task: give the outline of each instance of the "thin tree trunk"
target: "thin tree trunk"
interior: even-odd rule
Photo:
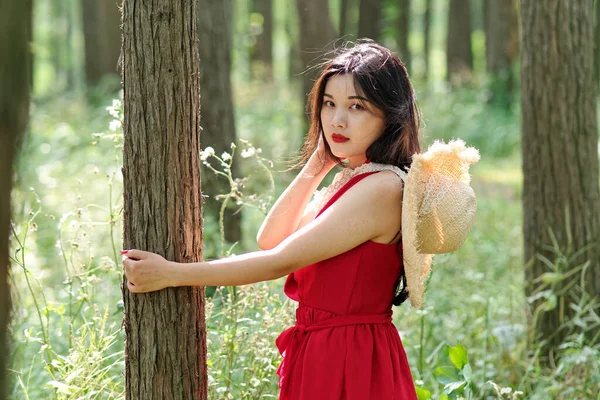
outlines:
[[[595,53],[594,61],[595,59],[594,70],[594,77],[597,85],[600,84],[600,0],[594,0],[594,11],[595,19],[594,23],[595,35]]]
[[[521,76],[522,90],[522,132],[524,235],[524,251],[525,261],[532,264],[526,269],[529,296],[540,286],[540,277],[549,272],[567,273],[589,260],[590,264],[583,279],[578,274],[553,284],[548,298],[542,298],[533,303],[534,314],[531,323],[535,333],[534,339],[548,341],[547,350],[553,351],[569,331],[560,327],[574,312],[570,306],[582,296],[577,288],[563,293],[569,282],[584,282],[586,292],[597,299],[600,294],[600,215],[600,205],[595,85],[593,84],[594,42],[592,0],[574,0],[554,3],[552,8],[537,0],[521,0],[522,62]],[[553,261],[557,259],[556,254],[547,248],[553,244],[548,230],[551,229],[561,250],[571,255],[581,249],[585,250],[567,265],[559,265],[559,271],[552,271],[537,255]]]
[[[11,212],[11,193],[13,181],[12,167],[17,151],[18,140],[25,130],[29,115],[29,85],[31,59],[29,38],[31,34],[32,0],[15,1],[11,0],[0,0],[0,37],[11,40],[0,40],[0,75],[0,139],[2,143],[0,147],[0,399],[6,398],[7,394],[6,369],[8,365],[7,332],[10,309],[10,291],[8,285],[9,254],[8,243]]]
[[[470,11],[469,0],[450,0],[449,7],[449,13],[447,43],[447,78],[452,84],[457,86],[470,81],[473,67],[473,60],[471,44],[471,34]]]
[[[398,46],[401,60],[410,74],[411,72],[411,53],[409,47],[410,21],[410,0],[400,0],[398,5],[399,9],[398,32]]]
[[[219,157],[224,152],[232,153],[230,145],[236,141],[235,122],[233,110],[231,81],[230,77],[231,63],[231,49],[228,32],[231,24],[231,0],[224,0],[216,2],[211,0],[199,0],[199,8],[204,11],[199,14],[199,52],[201,65],[200,74],[201,95],[203,99],[211,99],[204,103],[202,111],[202,147],[212,146]],[[229,193],[230,185],[225,179],[216,177],[212,171],[203,168],[203,191],[207,198],[205,205],[207,212],[219,219],[221,202],[215,199],[215,195]],[[235,213],[236,205],[231,203],[225,214],[225,238],[230,243],[241,241],[241,214]],[[232,172],[233,177],[239,177],[238,163],[234,161]],[[222,166],[216,165],[217,170]]]
[[[288,72],[290,77],[294,80],[301,77],[304,69],[300,46],[300,22],[298,16],[297,9],[286,7],[285,10],[285,30],[290,39],[290,43],[288,55],[289,61],[289,68]]]
[[[62,4],[63,0],[56,0],[51,3],[50,9],[52,16],[54,28],[50,34],[51,54],[51,58],[55,74],[54,78],[53,87],[54,91],[58,91],[64,89],[65,84],[64,79],[64,73],[62,56],[63,44],[65,42],[64,31],[64,16],[62,10]]]
[[[380,37],[381,15],[381,0],[360,0],[359,19],[358,38],[369,38],[378,41]]]
[[[512,102],[512,95],[514,83],[512,68],[518,54],[518,20],[515,1],[511,0],[500,1],[490,0],[484,0],[484,16],[486,51],[486,67],[490,80],[490,102],[509,108]]]
[[[340,5],[340,17],[339,32],[339,36],[342,37],[346,34],[347,26],[348,4],[348,0],[341,0]]]
[[[423,28],[424,32],[424,80],[427,81],[429,80],[430,56],[430,32],[431,18],[432,4],[432,0],[426,0]]]
[[[296,0],[298,11],[300,18],[300,50],[304,68],[304,75],[303,90],[305,97],[309,92],[317,74],[314,67],[317,63],[321,61],[323,55],[333,49],[333,44],[336,34],[331,23],[328,7],[323,7],[323,2],[320,0]]]
[[[83,28],[85,44],[85,71],[86,81],[88,85],[96,85],[105,75],[118,73],[117,64],[120,55],[121,37],[120,25],[121,17],[117,1],[109,0],[97,1],[99,0],[82,0]]]
[[[262,31],[257,37],[253,57],[253,61],[259,61],[264,69],[264,75],[268,80],[272,79],[272,66],[273,60],[272,56],[273,38],[273,9],[272,0],[253,0],[253,11],[261,14],[263,18]]]
[[[199,152],[200,148],[200,106],[199,65],[197,43],[197,4],[195,0],[139,2],[123,0],[123,13],[124,148],[123,156],[124,196],[124,247],[150,250],[177,262],[195,262],[202,259],[202,227]],[[124,281],[123,291],[124,305],[126,397],[130,399],[207,399],[206,332],[204,317],[204,289],[197,287],[170,288],[146,294],[130,294]]]

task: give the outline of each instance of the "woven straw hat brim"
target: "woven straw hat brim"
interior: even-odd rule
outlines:
[[[469,166],[480,160],[479,152],[471,147],[467,148],[463,140],[454,140],[446,144],[437,140],[425,153],[414,155],[411,166],[405,181],[402,216],[403,260],[410,300],[413,307],[422,308],[425,288],[424,283],[430,273],[434,254],[453,252],[464,243],[474,221],[476,206],[475,194],[470,186]]]

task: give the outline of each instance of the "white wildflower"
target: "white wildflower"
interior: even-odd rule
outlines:
[[[225,152],[223,152],[221,156],[221,157],[223,161],[227,161],[231,160],[231,155],[229,153]]]
[[[109,125],[109,129],[114,132],[118,130],[121,126],[121,121],[116,119],[115,119],[111,121]]]
[[[120,110],[122,106],[121,101],[117,99],[116,99],[112,101],[112,106],[110,106],[106,107],[106,109],[113,118],[118,119],[120,119]]]
[[[215,151],[211,146],[207,147],[202,151],[200,153],[200,157],[202,161],[206,161],[209,157],[215,155]]]
[[[247,149],[242,150],[241,155],[242,158],[247,158],[251,157],[255,155],[256,151],[254,147],[250,147]]]

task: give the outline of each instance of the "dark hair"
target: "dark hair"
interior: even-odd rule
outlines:
[[[398,57],[393,52],[371,40],[360,40],[355,44],[349,43],[337,50],[334,58],[325,64],[323,71],[313,86],[307,104],[307,113],[310,117],[310,127],[301,154],[301,162],[306,162],[317,147],[318,141],[323,132],[321,117],[325,87],[330,78],[337,75],[350,74],[354,79],[355,90],[384,114],[385,125],[383,134],[369,146],[366,152],[367,159],[372,162],[393,165],[406,171],[410,166],[413,154],[420,152],[419,135],[421,118],[416,99],[406,68]],[[405,274],[403,269],[393,302],[394,306],[401,304],[408,296]],[[341,165],[341,160],[335,156],[324,137],[323,141],[327,155]]]

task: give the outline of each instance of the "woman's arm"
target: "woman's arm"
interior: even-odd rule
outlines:
[[[304,224],[301,222],[309,220],[314,214],[314,210],[307,210],[307,205],[312,195],[327,173],[335,166],[335,162],[327,160],[322,142],[320,142],[317,148],[301,171],[278,199],[269,212],[258,232],[257,238],[258,246],[263,250],[273,249]]]
[[[181,263],[169,262],[156,254],[137,250],[130,250],[124,263],[129,289],[137,293],[158,290],[168,286],[234,286],[279,278],[301,268],[343,253],[369,240],[384,236],[391,237],[400,227],[402,182],[395,176],[380,173],[366,178],[352,188],[318,218],[289,236],[274,249],[255,252],[214,261],[194,263]]]

